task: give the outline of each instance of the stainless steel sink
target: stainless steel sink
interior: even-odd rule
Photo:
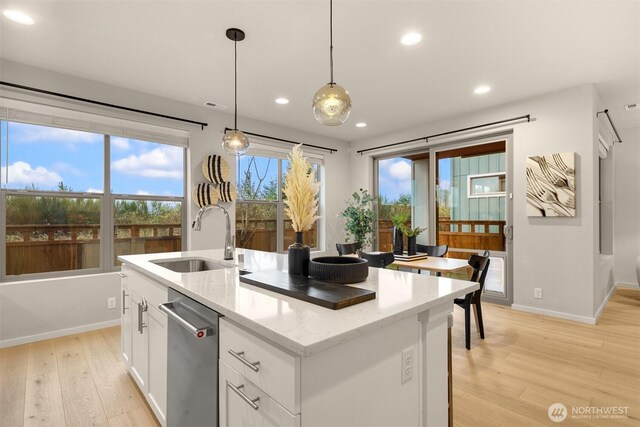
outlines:
[[[151,260],[150,262],[175,272],[186,273],[206,271],[224,269],[233,268],[236,266],[199,258],[183,258],[185,259],[169,260]]]

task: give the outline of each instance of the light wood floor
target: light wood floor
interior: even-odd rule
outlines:
[[[489,304],[483,305],[487,339],[481,341],[476,333],[472,333],[472,350],[464,349],[463,311],[456,308],[453,335],[454,405],[454,423],[458,426],[506,426],[571,425],[597,426],[640,425],[640,291],[618,290],[603,313],[598,325],[586,325],[512,310],[508,308]],[[119,327],[102,330],[0,350],[0,426],[159,426],[121,361],[119,355]],[[559,424],[551,423],[547,415],[549,405],[556,402],[563,403],[571,413],[572,407],[587,407],[628,406],[628,418],[612,420],[602,419],[567,419]]]
[[[619,288],[606,307],[597,325],[589,325],[517,311],[497,305],[483,304],[483,315],[485,327],[485,340],[472,330],[471,351],[464,349],[464,332],[463,311],[456,307],[453,340],[454,424],[458,426],[522,426],[555,425],[610,426],[640,426],[640,291]],[[546,413],[552,403],[563,403],[571,414],[572,407],[593,407],[628,406],[628,419],[572,419],[571,415],[564,421],[557,424],[550,421]]]

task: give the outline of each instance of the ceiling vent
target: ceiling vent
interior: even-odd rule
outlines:
[[[628,111],[635,111],[640,110],[640,103],[633,103],[629,104],[626,104],[625,106],[625,110]]]
[[[205,102],[205,105],[212,108],[220,110],[224,110],[228,109],[228,106],[221,104],[213,102]]]

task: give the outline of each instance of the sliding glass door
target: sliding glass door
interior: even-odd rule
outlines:
[[[405,213],[407,226],[428,228],[417,239],[418,243],[432,245],[449,245],[447,257],[466,259],[472,254],[481,254],[488,250],[491,259],[490,268],[485,285],[485,298],[497,303],[510,303],[512,298],[510,287],[510,257],[511,239],[510,214],[511,189],[509,151],[511,137],[497,139],[448,144],[444,147],[436,147],[426,150],[381,157],[374,160],[375,180],[375,194],[379,197],[376,248],[381,251],[392,251],[393,215]],[[465,275],[455,276],[466,280]]]
[[[507,287],[508,277],[510,234],[509,220],[510,182],[507,169],[507,139],[484,144],[463,146],[435,152],[436,181],[435,194],[435,239],[437,245],[449,245],[448,257],[467,259],[471,254],[489,252],[491,261],[490,268],[485,284],[485,296],[499,302],[509,302],[511,296]]]

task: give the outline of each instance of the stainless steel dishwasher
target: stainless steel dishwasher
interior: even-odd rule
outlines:
[[[219,313],[172,289],[169,289],[169,302],[159,306],[160,310],[168,315],[168,342],[167,409],[166,418],[168,427],[191,427],[218,426],[218,395]]]

